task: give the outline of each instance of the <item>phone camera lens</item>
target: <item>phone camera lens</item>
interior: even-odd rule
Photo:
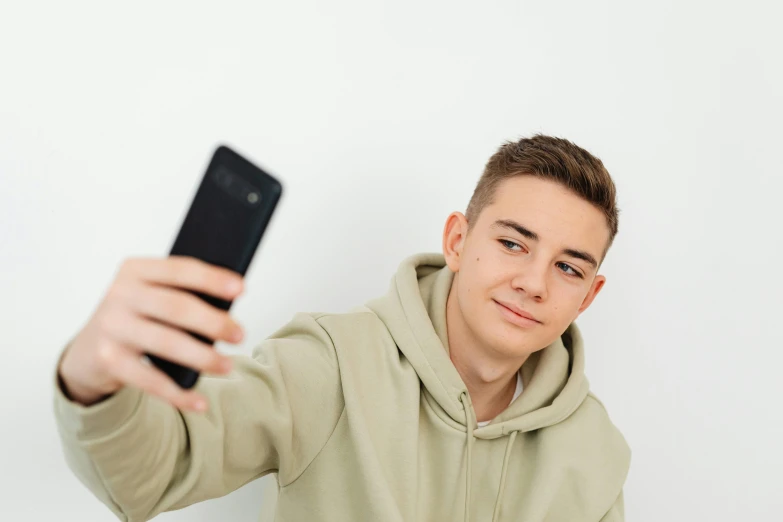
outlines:
[[[258,202],[259,196],[256,192],[252,192],[247,195],[247,199],[249,203],[254,204]]]

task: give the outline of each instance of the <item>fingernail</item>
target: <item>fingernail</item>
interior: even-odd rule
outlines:
[[[195,401],[194,406],[197,411],[202,411],[200,412],[206,411],[207,407],[207,405],[205,401],[201,399],[199,399]]]

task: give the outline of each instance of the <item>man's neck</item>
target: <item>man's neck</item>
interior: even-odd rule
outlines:
[[[450,291],[446,308],[446,318],[450,358],[468,389],[478,422],[491,420],[503,411],[512,401],[516,386],[517,372],[526,359],[511,359],[499,360],[492,357],[487,350],[483,349],[473,336],[464,320],[457,302],[455,281]]]

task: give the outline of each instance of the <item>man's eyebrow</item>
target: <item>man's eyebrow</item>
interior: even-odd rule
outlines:
[[[533,241],[537,242],[541,239],[538,234],[532,231],[521,224],[515,221],[507,219],[501,219],[494,222],[489,228],[508,228]],[[571,257],[584,260],[595,268],[598,266],[597,262],[593,256],[587,252],[572,248],[565,248],[560,252]]]

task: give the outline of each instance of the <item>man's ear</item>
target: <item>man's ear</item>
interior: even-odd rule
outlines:
[[[461,264],[461,258],[467,234],[468,226],[468,222],[465,216],[460,212],[453,212],[448,217],[444,227],[442,243],[443,254],[447,264],[452,272],[458,272]]]
[[[578,315],[584,311],[591,305],[595,298],[606,283],[606,277],[602,275],[596,275],[594,280],[578,311]]]

